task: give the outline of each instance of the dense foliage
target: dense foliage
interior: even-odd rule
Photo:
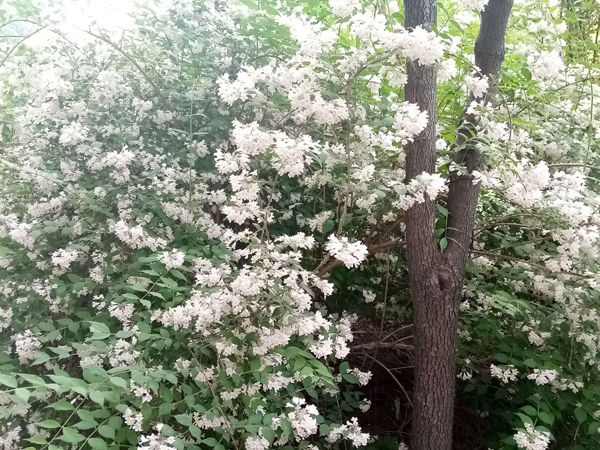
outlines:
[[[19,0],[0,5],[4,56],[0,61],[0,343],[0,445],[5,450],[20,448],[261,449],[274,447],[310,449],[379,444],[362,428],[353,411],[367,411],[370,402],[360,390],[372,376],[347,362],[357,318],[410,320],[411,303],[405,284],[388,282],[407,279],[403,249],[403,212],[426,197],[438,199],[437,239],[442,250],[447,246],[445,197],[449,172],[462,169],[449,156],[458,145],[477,145],[485,155],[487,170],[476,175],[483,188],[461,313],[459,387],[484,418],[490,449],[598,449],[600,421],[599,166],[596,46],[592,32],[582,31],[595,19],[594,5],[561,6],[539,0],[517,3],[511,16],[506,57],[494,104],[477,102],[492,84],[471,63],[482,0],[441,1],[437,31],[404,30],[402,8],[396,1],[314,0],[297,2],[176,0],[144,4],[124,30],[108,29],[102,23],[68,24],[63,9]],[[428,115],[403,99],[406,59],[439,66],[438,173],[405,180],[404,147],[424,129]],[[468,143],[457,143],[457,126],[466,106],[476,119],[476,133]]]

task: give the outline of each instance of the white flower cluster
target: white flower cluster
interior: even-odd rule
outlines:
[[[126,425],[133,430],[138,432],[142,432],[143,430],[142,424],[143,420],[142,414],[128,407],[127,407],[123,414],[123,418]]]
[[[362,8],[360,0],[329,0],[329,5],[333,14],[336,16],[343,18],[347,18],[353,14],[358,10]]]
[[[330,235],[325,248],[333,257],[343,262],[346,267],[351,268],[359,266],[364,260],[368,254],[368,248],[361,242],[350,242],[347,237],[342,237],[339,239],[334,235]]]
[[[248,437],[246,440],[245,445],[245,449],[248,450],[264,450],[268,448],[269,448],[269,442],[264,437],[260,436],[255,436],[257,437]]]
[[[533,53],[528,56],[528,63],[530,67],[532,75],[535,79],[542,80],[547,80],[549,81],[558,78],[565,68],[561,55],[556,51],[542,51]]]
[[[484,10],[486,6],[489,2],[489,0],[461,0],[460,4],[465,8],[471,11],[476,12],[480,12]]]
[[[165,437],[160,435],[161,430],[165,426],[162,424],[157,424],[154,428],[158,432],[154,434],[144,435],[140,436],[138,446],[138,450],[177,450],[174,446],[175,440],[175,436]]]
[[[418,105],[408,102],[403,102],[398,107],[395,117],[394,127],[401,138],[410,141],[424,130],[428,123],[428,111],[420,111]]]
[[[332,429],[326,439],[333,444],[343,438],[349,439],[354,447],[360,447],[365,445],[368,443],[370,435],[367,433],[363,433],[356,417],[354,417],[344,425],[341,425]]]
[[[403,210],[407,210],[417,203],[424,203],[426,194],[430,200],[436,199],[442,193],[447,192],[446,180],[437,174],[430,174],[425,172],[413,179],[406,185],[401,185],[394,187],[400,199],[393,204]]]
[[[167,240],[160,238],[155,238],[151,237],[146,233],[141,225],[139,225],[132,227],[128,226],[127,223],[121,220],[110,225],[110,230],[122,241],[132,248],[138,249],[147,247],[154,251],[167,245]]]
[[[518,371],[513,365],[508,365],[503,367],[499,367],[492,364],[490,367],[490,372],[491,376],[498,379],[503,383],[507,383],[510,381],[517,381]]]
[[[78,258],[79,254],[77,250],[59,249],[52,254],[52,265],[56,266],[64,271],[68,270],[71,264]]]
[[[159,255],[158,260],[164,264],[167,270],[175,269],[179,268],[184,264],[185,260],[185,253],[174,249],[169,252],[164,252]]]
[[[475,99],[480,99],[485,95],[489,88],[489,80],[487,76],[483,76],[476,74],[465,77],[465,84],[467,88]]]
[[[548,384],[555,380],[558,376],[558,372],[553,369],[534,369],[532,373],[527,376],[527,378],[534,381],[538,385],[543,385]]]
[[[286,404],[286,408],[292,408],[292,411],[288,412],[286,415],[291,424],[297,441],[300,441],[305,439],[317,432],[317,424],[316,417],[319,413],[315,405],[309,404],[303,399],[295,396],[290,403]]]
[[[550,443],[550,432],[536,430],[532,424],[526,423],[525,426],[525,430],[518,431],[514,436],[516,442],[518,447],[525,450],[546,450]]]
[[[25,364],[31,361],[35,358],[35,353],[41,350],[42,346],[41,342],[37,339],[30,330],[26,330],[25,332],[16,334],[12,336],[12,338],[15,344],[15,351],[19,358],[20,364]]]
[[[368,384],[372,377],[372,372],[368,371],[369,372],[364,372],[360,371],[357,367],[352,369],[347,372],[356,376],[361,386],[364,386]]]
[[[0,308],[0,331],[2,331],[10,327],[13,315],[13,311],[10,307],[8,308]]]

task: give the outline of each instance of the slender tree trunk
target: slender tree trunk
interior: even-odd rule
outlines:
[[[450,450],[452,446],[452,434],[456,375],[455,358],[459,299],[461,295],[466,260],[471,246],[479,187],[472,184],[472,175],[461,177],[453,175],[449,195],[449,247],[443,255],[434,237],[435,223],[435,205],[431,198],[410,208],[406,214],[406,237],[410,287],[414,305],[415,345],[415,373],[411,443],[411,450]],[[405,100],[416,104],[429,115],[428,127],[407,146],[407,181],[424,172],[435,173],[436,72],[435,66],[422,66],[410,61],[407,65],[408,82],[405,88]],[[513,0],[491,0],[482,16],[481,31],[475,47],[476,63],[486,75],[497,76],[504,57],[504,41],[507,22]],[[405,17],[407,30],[420,26],[430,29],[430,24],[437,22],[436,0],[405,0]],[[473,148],[456,156],[458,160],[466,164],[470,172],[481,167],[481,156]]]
[[[450,450],[452,442],[452,432],[455,376],[455,349],[457,314],[456,292],[458,280],[454,271],[442,255],[434,236],[435,208],[433,201],[428,200],[409,209],[406,214],[406,237],[410,284],[415,313],[415,376],[411,449],[418,450]],[[425,66],[409,61],[407,65],[408,82],[405,88],[405,100],[418,104],[420,109],[428,112],[429,122],[427,127],[407,148],[407,181],[424,172],[434,173],[436,156],[435,146],[436,134],[436,89],[437,81],[435,65]],[[436,0],[405,0],[406,28],[410,30],[419,25],[430,30],[430,24],[437,22]]]

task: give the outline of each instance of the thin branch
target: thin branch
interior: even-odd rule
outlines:
[[[523,263],[528,265],[539,270],[548,274],[557,275],[566,275],[573,276],[581,278],[587,278],[590,276],[574,272],[556,272],[542,265],[534,263],[530,261],[507,255],[497,253],[493,253],[475,250],[471,250],[471,253],[476,254],[480,256],[484,256],[496,258],[514,262]]]
[[[358,350],[369,350],[377,348],[377,347],[382,348],[386,348],[395,350],[414,351],[414,346],[409,344],[404,344],[396,342],[392,343],[378,342],[369,342],[371,343],[359,344],[351,347],[351,351]]]
[[[586,169],[600,170],[600,166],[593,166],[587,165],[584,163],[558,163],[554,164],[549,164],[548,167],[551,168],[567,168],[582,167]]]
[[[323,277],[334,269],[343,265],[343,263],[341,260],[330,258],[326,258],[320,263],[318,267],[313,270],[313,274],[319,277]],[[402,247],[407,243],[404,241],[399,241],[395,240],[380,244],[376,244],[368,247],[368,254],[380,253],[389,249],[397,247]]]
[[[404,393],[411,407],[413,406],[412,403],[410,396],[408,394],[405,389],[396,377],[387,366],[386,366],[378,360],[372,356],[367,353],[364,353],[364,354],[385,369],[389,374],[395,381],[400,388]]]
[[[44,25],[44,26],[38,29],[27,35],[17,42],[8,52],[0,64],[0,68],[1,68],[13,52],[25,41],[46,28],[47,28],[48,25]]]
[[[118,46],[108,39],[103,36],[94,33],[90,31],[79,28],[82,31],[106,43],[111,46],[120,53],[124,56],[136,67],[146,80],[152,87],[163,103],[168,104],[166,99],[158,87],[154,82],[147,74],[144,70],[138,63],[135,59]]]

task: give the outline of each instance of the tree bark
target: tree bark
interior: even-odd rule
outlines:
[[[461,284],[464,274],[465,266],[471,245],[476,216],[476,209],[480,192],[480,184],[473,184],[472,172],[483,168],[483,159],[478,149],[473,145],[468,145],[454,156],[455,162],[465,166],[468,173],[463,175],[452,174],[448,197],[448,207],[449,215],[447,236],[449,243],[445,255],[456,270]],[[479,75],[489,77],[489,88],[483,101],[493,101],[495,95],[497,80],[505,54],[505,39],[508,20],[513,4],[513,0],[491,0],[482,14],[479,34],[475,46],[475,64],[480,70]],[[458,129],[464,131],[463,139],[474,140],[472,124],[476,119],[464,113],[463,123]]]
[[[430,199],[415,205],[406,212],[406,241],[410,288],[414,306],[415,371],[411,442],[411,450],[450,450],[452,446],[452,434],[456,375],[455,360],[459,300],[461,296],[465,266],[472,239],[479,188],[472,183],[472,171],[481,167],[481,158],[476,148],[457,154],[457,159],[466,164],[470,175],[462,177],[453,174],[451,178],[448,206],[450,216],[448,228],[449,245],[443,255],[434,236],[435,226],[435,202]],[[409,61],[407,65],[408,82],[405,88],[405,100],[419,105],[420,109],[428,112],[429,120],[427,128],[407,146],[406,177],[409,181],[424,172],[435,173],[436,147],[436,70],[434,66],[425,66]],[[491,0],[483,14],[480,34],[476,43],[476,63],[484,75],[497,76],[504,57],[504,37],[513,0]],[[429,29],[437,19],[436,0],[405,0],[405,27],[410,30],[418,26]]]
[[[417,203],[406,212],[406,237],[410,287],[414,306],[415,342],[415,374],[411,442],[411,450],[450,450],[452,442],[452,432],[455,376],[455,356],[457,309],[455,294],[457,290],[457,278],[455,272],[442,255],[434,237],[435,217],[435,205],[431,198],[422,203]],[[428,112],[429,121],[426,129],[407,146],[407,181],[424,172],[434,173],[436,156],[435,144],[436,136],[436,91],[437,79],[435,65],[423,66],[409,60],[407,64],[408,81],[405,90],[405,100],[419,105],[420,110]],[[431,0],[405,0],[405,27],[410,30],[418,26],[428,29],[437,19],[436,2]]]

